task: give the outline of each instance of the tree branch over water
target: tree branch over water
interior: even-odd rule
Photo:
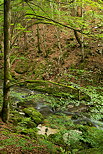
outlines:
[[[52,84],[64,87],[69,88],[76,90],[78,90],[72,86],[70,86],[62,84],[56,82],[44,80],[26,80],[24,81],[18,82],[11,85],[8,87],[10,88],[19,84],[26,83],[39,83]]]

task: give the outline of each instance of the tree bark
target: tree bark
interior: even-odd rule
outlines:
[[[37,42],[38,54],[41,53],[42,53],[42,51],[40,45],[41,44],[40,39],[40,38],[39,25],[37,23]]]
[[[9,119],[9,97],[10,87],[9,89],[10,85],[10,16],[11,18],[10,9],[10,0],[4,0],[4,77],[3,92],[3,105],[1,115],[3,121],[7,123]]]
[[[74,30],[74,34],[77,41],[80,46],[81,47],[82,47],[82,43],[78,35],[78,32]]]

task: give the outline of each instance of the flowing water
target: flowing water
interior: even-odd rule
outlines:
[[[46,102],[42,100],[44,99],[40,99],[39,101],[26,100],[26,98],[28,98],[28,96],[34,96],[38,94],[42,94],[41,93],[37,91],[33,91],[29,89],[22,87],[16,86],[12,88],[11,87],[11,91],[10,94],[12,98],[13,104],[13,105],[15,109],[22,106],[32,106],[36,109],[40,111],[44,116],[47,116],[51,114],[55,114],[57,112],[53,112],[53,111],[50,105],[44,103]],[[85,116],[80,116],[80,113],[83,107],[84,106],[80,106],[76,108],[77,107],[72,107],[72,108],[68,106],[69,107],[68,111],[61,112],[60,110],[60,112],[65,114],[68,115],[78,115],[79,118],[75,119],[72,119],[74,123],[80,124],[79,123],[87,122],[92,123],[90,124],[98,128],[99,129],[103,129],[103,122],[96,120],[92,120],[89,118]],[[2,90],[3,88],[1,80],[0,83],[0,92],[2,96]],[[42,129],[44,129],[43,127]],[[85,106],[84,107],[85,109]],[[59,111],[58,112],[59,114]]]

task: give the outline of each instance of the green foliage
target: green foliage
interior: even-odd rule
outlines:
[[[0,107],[1,107],[3,100],[3,98],[1,94],[0,95]]]
[[[68,131],[63,135],[64,141],[67,145],[76,146],[73,144],[77,144],[82,138],[81,134],[82,136],[82,132],[81,132],[77,130],[70,130]]]
[[[16,55],[12,55],[11,54],[10,59],[12,65],[16,60],[26,60],[26,57],[22,56],[21,57],[17,57],[17,53]]]
[[[20,119],[22,120],[19,122],[18,123],[19,126],[26,128],[35,128],[36,126],[36,124],[30,119],[32,118],[24,118],[26,117]]]
[[[61,114],[49,116],[47,119],[47,120],[49,123],[50,127],[60,129],[58,130],[67,129],[74,127],[73,121],[71,119],[71,115],[70,117],[65,115],[66,114],[62,114],[61,112]]]
[[[26,99],[21,96],[22,95],[26,96],[26,93],[23,93],[19,92],[11,91],[10,94],[12,100],[14,98],[15,100],[15,98],[21,102],[25,100]]]
[[[14,135],[16,134],[11,134],[11,136],[9,131],[8,138],[5,139],[0,141],[0,145],[6,146],[11,145],[13,145],[17,147],[25,147],[27,142],[28,141],[23,138],[21,138]]]
[[[68,80],[69,81],[65,81],[67,82],[71,85],[75,87],[78,87],[79,89],[80,85],[79,85],[81,82],[82,79],[85,83],[87,81],[91,84],[93,82],[93,78],[92,73],[94,72],[86,70],[85,70],[83,66],[83,69],[77,69],[73,68],[69,69],[69,73],[66,73],[64,74]],[[75,80],[74,83],[70,81],[73,79]]]
[[[23,114],[22,117],[19,113],[20,112],[18,112],[15,111],[11,113],[15,116],[11,117],[12,121],[15,126],[14,131],[17,133],[19,133],[27,135],[33,138],[35,138],[37,133],[37,127],[36,129],[37,124],[29,117],[25,117]]]
[[[57,145],[62,148],[65,149],[65,152],[69,151],[71,151],[69,152],[74,151],[74,149],[77,149],[78,152],[78,149],[82,147],[81,139],[83,138],[82,136],[82,132],[77,130],[71,130],[61,129],[61,131],[59,131],[59,132],[55,134],[51,134],[48,138],[48,140],[52,142],[52,143]]]
[[[86,132],[84,132],[83,137],[83,141],[90,144],[91,147],[96,148],[101,148],[103,151],[103,130],[100,130],[96,128],[92,127],[90,127],[92,128],[88,127]]]
[[[56,144],[63,148],[62,150],[65,149],[64,151],[66,152],[69,151],[67,152],[71,151],[70,152],[76,151],[75,152],[80,150],[83,149],[91,147],[94,148],[98,148],[95,150],[98,150],[99,152],[100,148],[102,152],[103,150],[103,146],[102,148],[103,143],[102,138],[103,134],[103,130],[100,130],[96,128],[92,127],[83,126],[79,126],[78,128],[75,127],[75,129],[68,130],[66,129],[61,129],[58,133],[54,134],[51,134],[48,138],[48,140],[52,142],[54,144]],[[79,127],[80,130],[78,130]]]
[[[5,130],[1,131],[3,135],[7,136],[8,137],[10,133],[10,131],[8,130]]]
[[[58,149],[55,144],[54,144],[50,141],[45,138],[39,138],[39,142],[41,146],[42,146],[42,145],[46,147],[50,153],[57,153]]]
[[[89,105],[94,106],[90,108],[90,114],[92,119],[94,119],[99,120],[103,118],[102,111],[103,113],[103,93],[102,95],[103,88],[102,87],[98,87],[88,86],[87,88],[83,88],[81,89],[91,97],[91,101],[87,103]]]
[[[28,71],[30,67],[30,65],[28,65],[28,62],[26,58],[22,56],[22,57],[18,59],[20,59],[19,63],[21,64],[17,65],[16,64],[15,71],[16,72],[19,74],[23,74],[27,72],[28,72]]]
[[[4,53],[0,53],[0,59],[3,59],[4,55]],[[0,49],[1,51],[1,46]]]
[[[32,144],[30,145],[29,145],[27,140],[23,138],[12,136],[13,134],[10,136],[8,136],[10,137],[0,141],[0,146],[1,144],[3,148],[4,147],[11,146],[9,145],[16,147],[14,148],[18,147],[22,148],[24,150],[28,149],[26,150],[32,150],[34,148]]]
[[[30,137],[35,139],[37,136],[37,129],[35,128],[26,128],[22,126],[19,126],[19,124],[16,128],[16,132],[21,134],[28,135]]]
[[[83,153],[90,154],[102,154],[103,152],[103,150],[100,148],[90,148],[88,149],[82,150],[77,153],[80,154],[85,154]]]
[[[41,123],[43,121],[43,117],[41,113],[32,107],[27,107],[29,108],[25,108],[24,107],[23,112],[28,116],[37,124]]]
[[[16,143],[15,138],[8,138],[6,139],[1,141],[1,144],[6,146],[11,145],[15,145]]]
[[[42,22],[53,24],[57,26],[65,26],[76,29],[81,30],[82,28],[82,32],[98,39],[102,39],[103,34],[101,34],[101,30],[94,33],[93,27],[102,26],[103,17],[102,12],[103,7],[102,6],[103,2],[101,1],[95,2],[91,0],[78,1],[74,1],[73,3],[65,1],[61,1],[61,3],[45,1],[35,1],[29,3],[31,4],[24,3],[24,8],[20,0],[16,1],[12,1],[13,6],[12,7],[12,19],[11,30],[13,31],[12,38],[14,44],[19,35],[22,39],[22,32],[30,33],[31,31],[27,30],[27,24],[23,25],[22,21],[26,21],[30,27],[32,19],[36,20],[35,23]],[[64,74],[65,78],[67,78],[65,83],[58,83],[50,81],[42,81],[44,80],[34,82],[32,88],[39,91],[47,93],[48,94],[36,94],[26,97],[27,98],[22,98],[20,93],[11,92],[11,97],[17,97],[22,103],[26,100],[43,101],[47,105],[51,107],[54,112],[59,110],[63,111],[67,108],[69,104],[73,104],[74,106],[78,106],[83,103],[89,106],[93,106],[89,110],[87,114],[94,120],[103,120],[103,97],[102,92],[98,91],[95,87],[90,87],[84,88],[80,86],[81,80],[86,81],[88,80],[89,84],[93,82],[93,78],[89,71],[84,70],[80,69],[70,69],[71,74]],[[57,148],[53,144],[58,144],[61,148],[61,153],[70,153],[74,153],[80,149],[85,148],[80,146],[82,145],[81,141],[87,143],[94,148],[94,147],[102,149],[103,141],[102,137],[103,135],[103,131],[95,128],[90,128],[83,130],[83,134],[79,131],[75,129],[75,126],[70,118],[65,115],[60,114],[58,115],[54,116],[48,118],[50,126],[56,128],[60,129],[60,132],[47,138],[41,139],[40,143],[50,150],[51,153],[56,153]],[[18,132],[23,134],[30,135],[31,138],[36,136],[36,125],[42,122],[43,118],[41,114],[33,108],[30,107],[23,110],[28,117],[26,118],[17,116],[15,120],[18,124],[17,129]],[[39,78],[42,79],[42,75],[48,74],[52,76],[54,72],[53,71],[55,65],[51,64],[54,67],[48,65],[47,70],[45,66],[49,63],[44,64],[42,63],[35,65],[35,70],[33,70],[35,74],[35,78]],[[20,60],[22,64],[18,65],[17,64],[15,69],[16,73],[22,74],[28,72],[30,66],[24,56],[18,57],[11,55],[11,63],[15,62],[15,60]],[[4,145],[12,145],[18,143],[16,147],[23,147],[26,151],[26,141],[23,139],[9,138],[1,142]],[[76,11],[75,10],[79,7],[83,6],[84,12],[82,16],[72,16],[72,10]],[[1,13],[0,20],[0,32],[2,35],[3,23],[3,17]],[[73,43],[68,45],[70,47],[75,47],[74,41]],[[3,57],[3,53],[0,53],[0,59],[4,58]],[[85,10],[88,7],[92,8],[89,11]],[[2,102],[2,95],[0,95],[0,102]],[[0,12],[3,8],[0,4]],[[8,135],[8,132],[2,132],[6,135]],[[33,147],[31,145],[30,149],[31,151]],[[70,82],[73,78],[74,82]],[[67,23],[66,26],[62,24]],[[29,75],[33,75],[30,72]],[[24,93],[24,97],[27,95]],[[4,2],[1,0],[0,3]],[[68,149],[64,148],[67,146]],[[90,17],[88,20],[88,16]],[[16,47],[19,48],[19,46]]]

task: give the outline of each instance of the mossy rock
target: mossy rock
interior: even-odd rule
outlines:
[[[16,65],[15,70],[15,72],[19,74],[23,74],[27,72],[28,72],[28,71],[30,67],[28,64],[28,62],[25,58],[24,60],[20,60]]]
[[[24,108],[23,111],[27,116],[31,117],[31,118],[37,125],[41,123],[42,123],[43,119],[43,117],[41,113],[32,107],[27,107],[29,108]]]
[[[22,117],[21,118],[19,117],[17,118],[11,119],[13,120],[13,124],[16,126],[18,126],[23,127],[28,129],[29,128],[35,128],[36,126],[36,125],[30,118]]]

